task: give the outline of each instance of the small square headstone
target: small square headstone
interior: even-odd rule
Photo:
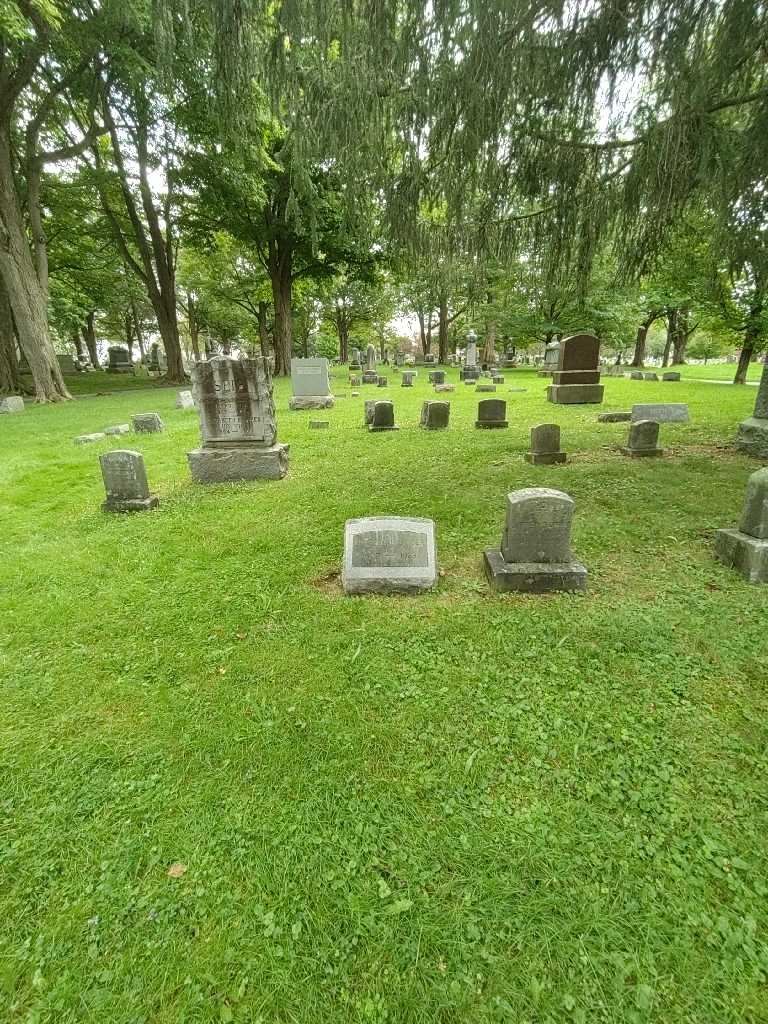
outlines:
[[[430,430],[436,430],[445,429],[449,426],[450,407],[450,403],[445,401],[440,401],[428,400],[423,403],[422,408],[420,425],[425,429]]]
[[[12,396],[14,395],[0,398],[0,414],[7,414],[23,412],[25,407],[23,398],[20,396]]]
[[[500,549],[486,549],[484,555],[486,575],[495,590],[537,593],[560,591],[582,591],[586,589],[587,569],[573,558],[570,545],[570,536],[574,505],[573,499],[563,492],[546,488],[527,488],[507,494],[506,522]]]
[[[633,458],[648,457],[655,457],[663,455],[663,449],[658,447],[659,423],[652,420],[642,420],[633,422],[630,427],[628,445],[621,449],[623,453]]]
[[[434,522],[429,519],[410,517],[372,517],[348,520],[345,525],[342,582],[346,594],[395,593],[416,594],[429,589],[437,583],[437,560]]]
[[[496,429],[509,427],[506,418],[506,401],[499,399],[487,399],[478,402],[478,417],[475,423],[476,428],[483,429]]]
[[[100,456],[100,464],[106,492],[106,499],[102,506],[103,511],[112,512],[131,512],[148,510],[158,506],[158,498],[150,494],[143,457],[141,453],[130,450],[114,450]]]
[[[644,372],[643,379],[649,381],[658,381],[658,375],[654,372]]]
[[[329,427],[331,421],[325,420],[309,420],[309,429],[324,429]]]
[[[632,422],[643,420],[653,420],[659,423],[666,422],[678,422],[685,423],[689,422],[689,412],[688,405],[684,403],[642,403],[633,405],[631,413]]]
[[[183,390],[178,392],[175,404],[175,408],[180,409],[194,409],[195,405],[194,398],[191,390]]]
[[[644,376],[643,372],[638,370],[633,370],[630,374],[630,378],[634,380],[643,380]]]
[[[155,412],[148,412],[150,413],[137,414],[133,416],[133,428],[136,433],[145,433],[162,432],[164,429],[164,424],[159,414]]]
[[[368,427],[370,432],[377,432],[390,431],[400,429],[395,425],[394,418],[394,407],[392,401],[376,401],[374,404],[372,417]]]
[[[667,371],[662,374],[662,381],[669,381],[673,382],[681,380],[681,376],[680,372],[674,371]]]
[[[748,480],[743,510],[739,529],[721,529],[716,532],[715,543],[716,554],[720,561],[740,572],[749,582],[768,583],[768,466],[752,474]]]
[[[556,424],[541,424],[531,428],[531,450],[525,454],[526,461],[534,465],[548,465],[566,462],[566,453],[560,450],[560,427]]]
[[[388,380],[386,376],[378,375],[377,385],[380,389],[388,386]]]
[[[107,427],[104,430],[104,434],[117,436],[127,434],[130,432],[130,425],[126,423],[127,424],[119,424]]]
[[[106,436],[105,432],[96,432],[82,435],[74,438],[75,444],[82,445],[91,443],[95,443],[104,439]]]

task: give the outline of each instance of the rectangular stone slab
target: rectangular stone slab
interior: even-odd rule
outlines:
[[[315,396],[330,396],[329,360],[320,357],[304,358],[293,357],[291,361],[291,379],[292,389],[294,397]]]
[[[187,453],[191,474],[195,481],[203,484],[264,479],[281,479],[286,475],[288,466],[288,445],[277,444],[268,448],[248,447],[221,447],[200,449]]]
[[[495,549],[485,549],[484,554],[484,566],[487,577],[492,588],[499,592],[531,593],[536,594],[556,592],[584,592],[587,587],[587,568],[576,560],[563,564],[553,563],[506,563],[500,551]]]
[[[437,566],[434,522],[429,519],[413,517],[371,517],[348,520],[345,525],[342,582],[346,594],[395,593],[415,594],[429,589],[437,583]]]
[[[552,375],[553,384],[558,385],[583,384],[596,384],[600,382],[600,371],[578,370],[572,371],[554,371]]]
[[[604,393],[604,384],[570,384],[568,385],[550,385],[547,389],[547,400],[555,404],[602,404]]]
[[[768,540],[759,540],[734,529],[716,530],[715,541],[715,552],[718,559],[728,566],[736,570],[749,581],[755,583],[768,583]]]
[[[688,405],[684,403],[643,403],[633,405],[631,413],[632,422],[643,420],[652,420],[659,423],[666,422],[680,422],[685,423],[689,422],[689,414]]]

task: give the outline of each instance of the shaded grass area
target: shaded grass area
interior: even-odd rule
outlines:
[[[474,431],[478,395],[458,384],[448,433],[418,430],[420,401],[432,396],[423,369],[413,390],[390,387],[400,432],[371,435],[362,429],[362,399],[388,394],[368,387],[354,400],[339,371],[329,431],[308,432],[312,412],[287,412],[287,382],[277,383],[279,434],[292,447],[290,476],[282,482],[202,487],[191,484],[184,454],[199,442],[196,415],[173,409],[175,391],[137,392],[0,419],[0,677],[0,1018],[16,1021],[205,1022],[754,1022],[768,1020],[766,940],[768,589],[751,586],[712,558],[712,531],[737,522],[747,477],[757,466],[729,447],[738,421],[751,412],[754,389],[607,379],[604,406],[555,407],[544,401],[545,383],[526,371],[506,372],[509,431]],[[521,486],[557,486],[576,498],[574,551],[591,571],[587,596],[501,597],[490,595],[481,572],[481,550],[500,540],[505,492]],[[420,598],[343,599],[336,584],[346,517],[411,513],[436,519],[442,580],[436,593]],[[157,512],[129,517],[102,516],[98,454],[126,438],[79,449],[71,438],[153,409],[167,421],[165,434],[131,436],[163,504]],[[597,413],[655,400],[688,401],[693,423],[662,426],[663,460],[629,461],[616,452],[628,425],[596,423]],[[522,461],[531,424],[558,421],[570,463],[532,468]]]
[[[98,372],[65,375],[66,386],[74,397],[106,395],[116,392],[152,389],[161,389],[168,386],[162,378],[151,378],[138,375]]]
[[[670,367],[670,369],[679,370],[683,379],[704,380],[721,380],[728,383],[732,383],[736,372],[736,363],[709,363],[705,364],[687,364],[680,366]],[[751,362],[747,369],[747,381],[759,381],[763,367],[762,359],[757,362]]]

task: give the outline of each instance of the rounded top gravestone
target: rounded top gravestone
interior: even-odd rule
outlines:
[[[600,341],[597,337],[589,334],[578,334],[563,339],[559,347],[558,370],[564,371],[573,370],[596,370],[598,366]]]
[[[502,540],[501,550],[505,561],[516,563],[568,563],[572,558],[570,543],[571,525],[575,504],[572,498],[564,492],[547,488],[526,488],[507,494],[506,525]]]

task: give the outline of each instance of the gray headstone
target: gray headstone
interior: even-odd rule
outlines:
[[[527,462],[535,465],[540,464],[545,465],[566,462],[566,453],[560,450],[560,426],[555,424],[541,424],[531,428],[531,448],[525,457]]]
[[[387,387],[388,383],[388,378],[385,376],[378,375],[377,386],[381,388]]]
[[[194,398],[191,390],[183,390],[178,393],[175,405],[176,409],[194,409],[195,405]]]
[[[156,507],[158,503],[158,498],[150,494],[143,457],[139,452],[128,450],[114,450],[100,456],[100,464],[106,492],[106,500],[102,506],[103,511],[120,512],[142,511]]]
[[[374,405],[372,418],[368,428],[372,432],[389,431],[398,429],[394,422],[394,407],[392,401],[376,401]]]
[[[92,433],[81,435],[74,439],[74,443],[78,445],[82,445],[91,443],[95,443],[104,439],[107,435],[103,432],[95,432]]]
[[[329,427],[331,421],[325,420],[309,420],[309,429],[324,429]]]
[[[376,351],[373,344],[368,344],[366,351],[366,369],[369,371],[376,371]]]
[[[8,396],[0,398],[0,414],[7,414],[23,412],[25,407],[23,398],[20,396]]]
[[[633,405],[631,415],[632,422],[643,420],[652,420],[658,423],[669,422],[680,422],[685,423],[689,422],[689,414],[688,405],[684,403],[642,403]]]
[[[107,368],[109,372],[132,372],[133,366],[128,349],[122,346],[110,346],[108,350],[108,366]]]
[[[118,424],[104,428],[104,434],[111,436],[115,436],[127,434],[130,432],[130,424]]]
[[[436,393],[448,393],[453,392],[457,389],[454,384],[445,383],[436,385],[434,389]]]
[[[364,401],[364,426],[369,426],[373,421],[373,416],[374,410],[377,400],[373,399]]]
[[[506,419],[506,401],[499,399],[488,399],[478,402],[478,417],[475,423],[476,428],[484,429],[505,428],[509,425]]]
[[[445,429],[449,426],[450,406],[449,402],[429,400],[423,403],[421,415],[421,426],[426,429],[431,430]]]
[[[715,542],[715,552],[720,561],[740,572],[749,582],[768,583],[768,466],[751,475],[748,481],[743,511],[739,530],[724,529],[716,531]]]
[[[57,359],[60,368],[63,374],[73,374],[76,370],[74,359],[70,354],[63,354],[61,355],[57,355]]]
[[[643,372],[643,379],[649,381],[659,381],[658,375],[654,372]]]
[[[465,365],[468,367],[475,367],[477,364],[477,345],[475,340],[467,340]]]
[[[633,370],[630,374],[630,378],[634,380],[643,380],[644,376],[643,372],[638,370]]]
[[[556,591],[577,591],[586,589],[587,572],[584,566],[574,560],[570,545],[570,535],[574,506],[573,499],[563,492],[545,488],[528,488],[508,494],[505,527],[500,550],[488,549],[484,552],[486,573],[493,587],[498,590],[537,593]]]
[[[748,480],[740,528],[741,532],[760,540],[768,540],[768,466],[752,474]]]
[[[433,587],[437,581],[437,560],[434,522],[429,519],[402,517],[373,517],[348,520],[345,525],[342,582],[346,594],[387,593],[418,593]]]
[[[605,422],[609,423],[622,422],[629,422],[632,418],[631,412],[614,412],[610,413],[606,413],[598,415],[598,422]]]
[[[401,383],[401,387],[412,387],[415,376],[415,372],[411,371],[404,370],[402,372]]]
[[[290,409],[315,408],[332,408],[333,402],[330,387],[329,366],[327,358],[291,358],[291,380],[293,395],[289,403]]]
[[[674,371],[670,371],[662,373],[662,381],[681,381],[681,373]]]
[[[476,386],[476,392],[481,393],[496,393],[496,385],[492,383],[491,384],[483,383],[478,383]]]
[[[428,378],[430,383],[435,384],[441,384],[445,383],[445,371],[441,370],[434,370],[429,372]]]
[[[660,456],[664,450],[658,447],[659,423],[652,420],[641,420],[632,422],[630,427],[628,443],[622,450],[625,454],[636,457],[643,457]]]
[[[745,420],[740,424],[736,440],[736,449],[753,457],[768,460],[768,361],[764,365],[758,389],[753,415]]]
[[[237,359],[227,356],[219,356],[197,363],[192,371],[200,416],[202,448],[187,454],[193,478],[202,483],[261,479],[280,479],[286,475],[288,463],[288,448],[276,442],[277,430],[272,393],[272,382],[269,361],[263,357]]]
[[[559,347],[557,367],[558,371],[597,371],[599,360],[599,349],[600,343],[597,337],[587,334],[580,334],[566,337],[560,342]]]
[[[145,433],[162,432],[164,429],[164,424],[159,414],[155,412],[148,412],[150,413],[137,414],[132,417],[133,428],[136,433]]]

